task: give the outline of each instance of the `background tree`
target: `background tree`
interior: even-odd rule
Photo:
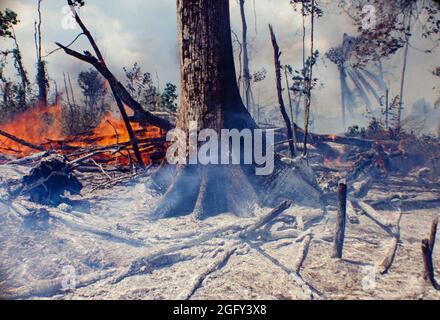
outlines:
[[[161,111],[169,112],[174,113],[177,111],[177,97],[178,99],[177,90],[177,86],[171,83],[166,83],[164,90],[161,94],[160,99],[160,107]]]
[[[347,110],[353,112],[354,108],[358,105],[357,100],[359,96],[369,111],[371,109],[371,103],[368,95],[371,94],[375,97],[378,103],[381,103],[381,97],[379,93],[382,87],[380,77],[369,70],[367,65],[353,62],[353,60],[357,61],[355,49],[361,39],[344,34],[341,46],[331,49],[326,53],[326,57],[338,67],[339,74],[342,115],[342,124],[344,131],[346,128],[346,114]],[[350,89],[350,84],[355,87]]]
[[[431,39],[436,42],[438,41],[438,33],[440,28],[439,11],[440,7],[438,3],[431,0],[400,0],[392,1],[370,0],[353,0],[350,7],[346,12],[353,20],[358,28],[359,36],[362,40],[354,49],[357,51],[358,63],[364,65],[369,61],[387,57],[397,52],[399,49],[404,48],[403,56],[402,69],[400,78],[399,107],[397,111],[396,129],[400,131],[401,123],[402,110],[404,107],[405,82],[406,76],[408,55],[411,40],[415,24],[419,24],[422,33],[422,37]],[[430,53],[429,49],[425,52]]]
[[[39,103],[46,107],[47,101],[49,87],[49,83],[47,75],[46,65],[46,61],[43,60],[42,53],[42,32],[41,34],[42,19],[41,6],[42,0],[37,0],[37,4],[38,20],[34,24],[34,33],[37,61],[37,65],[36,80],[38,88],[38,97]]]
[[[20,79],[20,85],[14,85],[15,89],[15,94],[18,101],[18,111],[22,111],[26,109],[26,98],[30,83],[28,79],[26,71],[23,64],[22,57],[20,49],[15,32],[14,27],[19,21],[16,13],[11,10],[7,9],[4,12],[0,11],[0,38],[9,38],[13,40],[14,46],[13,50],[7,50],[2,52],[2,55],[6,57],[6,56],[11,53],[14,64],[14,66]],[[11,88],[13,85],[8,85],[4,88]]]
[[[147,72],[143,72],[141,68],[137,62],[135,62],[131,69],[123,68],[126,78],[126,85],[127,89],[134,99],[140,103],[145,110],[150,111],[156,111],[158,108],[158,104],[160,95],[157,88],[152,81],[151,74]]]
[[[89,69],[88,71],[82,71],[78,76],[78,86],[82,89],[82,93],[85,99],[85,105],[92,108],[97,106],[99,101],[103,99],[107,93],[107,89],[104,80],[97,71],[93,69]]]
[[[316,63],[316,59],[318,55],[314,48],[315,18],[323,17],[323,11],[316,0],[291,0],[290,2],[293,6],[295,11],[300,11],[303,18],[303,73],[304,83],[303,92],[305,93],[304,106],[304,143],[303,152],[305,156],[307,153],[307,143],[311,113],[312,90],[316,81],[313,77],[313,67]],[[304,20],[306,16],[310,16],[310,54],[307,60],[305,58],[305,31]]]

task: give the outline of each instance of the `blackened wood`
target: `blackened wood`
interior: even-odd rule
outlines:
[[[126,128],[129,136],[132,143],[133,150],[135,154],[136,159],[140,167],[144,167],[144,163],[141,154],[139,150],[138,143],[128,118],[128,116],[126,112],[122,102],[120,98],[113,87],[110,88],[112,88],[112,92],[117,103],[119,110],[121,114]]]
[[[429,239],[423,239],[422,241],[422,245],[421,245],[423,257],[424,265],[424,279],[430,282],[432,285],[436,290],[440,290],[440,286],[435,279],[434,274],[434,269],[432,257],[432,251],[431,251]]]
[[[346,210],[347,192],[347,188],[346,183],[340,182],[338,188],[338,207],[337,222],[334,242],[333,255],[334,258],[342,258],[342,253],[343,249],[345,232],[346,220]]]
[[[422,250],[424,265],[424,279],[430,282],[436,290],[440,290],[440,286],[435,279],[434,267],[433,262],[432,256],[435,243],[437,229],[438,223],[438,217],[435,217],[432,222],[430,230],[430,235],[429,239],[422,240]]]
[[[294,142],[291,122],[285,108],[285,106],[282,94],[281,77],[281,66],[279,58],[281,54],[273,29],[270,24],[269,27],[274,54],[274,60],[276,79],[276,84],[278,100],[279,105],[282,116],[286,125],[288,141],[289,145],[290,153],[292,157],[295,156],[295,150],[293,142]]]
[[[435,250],[434,249],[438,224],[438,220],[439,220],[438,216],[434,218],[431,225],[429,242],[430,248],[431,251]]]

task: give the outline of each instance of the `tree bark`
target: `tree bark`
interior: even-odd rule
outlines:
[[[178,0],[177,4],[180,48],[180,58],[181,102],[177,127],[187,132],[189,121],[198,121],[199,129],[206,128],[218,129],[225,128],[236,128],[236,124],[243,128],[256,127],[245,108],[240,97],[236,81],[235,69],[232,52],[232,44],[230,28],[229,7],[229,0],[219,0],[214,3],[200,0]]]

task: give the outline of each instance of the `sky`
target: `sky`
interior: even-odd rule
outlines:
[[[123,78],[123,67],[130,67],[137,61],[144,71],[150,72],[154,81],[163,88],[166,82],[179,83],[179,67],[175,0],[86,0],[86,6],[80,9],[81,17],[94,36],[112,72],[119,78]],[[255,101],[262,106],[277,106],[273,59],[273,51],[267,24],[272,23],[282,52],[281,63],[299,68],[302,62],[301,25],[301,16],[293,10],[289,0],[246,0],[246,9],[249,31],[251,72],[263,69],[267,70],[267,78],[253,87]],[[316,21],[315,46],[322,54],[314,72],[322,85],[313,92],[312,111],[315,121],[312,129],[317,132],[341,132],[340,87],[337,67],[323,56],[330,47],[341,45],[343,33],[355,35],[355,29],[349,17],[341,13],[332,0],[323,0],[325,15]],[[440,78],[432,76],[431,72],[438,64],[439,48],[435,48],[430,55],[421,51],[426,48],[431,48],[432,44],[422,40],[417,34],[413,38],[409,52],[406,85],[405,110],[407,114],[411,113],[413,104],[423,99],[432,106],[440,95]],[[17,12],[21,22],[16,27],[16,35],[22,51],[24,63],[31,78],[35,78],[36,55],[34,45],[34,22],[36,18],[37,0],[0,0],[0,11],[9,8]],[[66,28],[66,0],[43,0],[42,5],[43,22],[42,27],[44,55],[56,48],[55,41],[65,44],[70,43],[80,31],[78,26],[74,29]],[[62,51],[57,51],[47,57],[49,75],[62,88],[63,72],[69,72],[74,80],[80,71],[87,70],[90,66],[67,55]],[[385,62],[386,78],[392,95],[399,94],[400,74],[404,50],[400,50]],[[241,36],[241,22],[237,0],[231,0],[231,21],[233,31]],[[91,50],[87,42],[82,37],[71,47],[79,51]],[[0,48],[10,47],[12,43],[6,40],[0,40]],[[361,107],[356,119],[366,120]],[[277,109],[267,109],[275,113]],[[429,128],[434,130],[434,123]]]

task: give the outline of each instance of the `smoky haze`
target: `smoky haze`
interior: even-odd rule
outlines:
[[[127,0],[123,2],[114,0],[100,1],[88,0],[85,7],[80,9],[80,15],[96,39],[112,71],[123,81],[123,67],[129,67],[138,61],[143,70],[151,73],[153,80],[162,90],[166,82],[179,83],[179,66],[177,37],[176,4],[174,0],[154,1]],[[270,22],[273,26],[282,52],[281,63],[290,65],[299,70],[302,63],[301,16],[293,10],[288,0],[248,0],[246,3],[251,73],[264,68],[267,72],[267,78],[253,87],[255,102],[281,120],[276,110],[277,102],[274,75],[273,55],[268,28]],[[321,84],[314,92],[312,105],[313,131],[335,133],[342,132],[339,81],[337,67],[325,57],[325,53],[329,48],[340,45],[344,33],[355,35],[355,29],[349,17],[342,13],[332,1],[324,1],[324,17],[317,20],[315,34],[315,48],[320,51],[320,59],[314,71]],[[433,107],[439,96],[439,78],[430,73],[438,64],[439,48],[434,48],[431,53],[424,53],[424,49],[433,47],[431,42],[421,39],[420,32],[416,27],[409,52],[405,99],[405,115],[423,115],[429,112],[426,123],[427,131],[435,132],[439,111]],[[0,0],[0,9],[9,8],[17,12],[21,22],[16,26],[16,34],[23,53],[23,60],[31,79],[35,79],[36,54],[34,44],[34,22],[37,16],[37,1],[29,0]],[[62,28],[62,22],[66,15],[62,11],[66,1],[46,1],[42,1],[42,16],[43,54],[47,54],[56,48],[55,42],[66,44],[70,43],[80,31],[78,26],[75,30]],[[69,72],[74,79],[80,71],[87,70],[90,66],[69,56],[61,51],[57,51],[46,58],[50,78],[58,83],[60,89],[63,82],[63,72]],[[395,55],[385,61],[386,80],[390,85],[391,96],[397,95],[399,91],[401,65],[403,60],[403,50],[399,50]],[[231,1],[232,30],[240,37],[241,33],[240,13],[237,1]],[[360,106],[354,115],[350,117],[349,124],[366,122],[365,111]],[[91,49],[86,40],[82,37],[71,47],[80,52]],[[11,41],[1,39],[1,48],[11,47]],[[7,71],[10,76],[15,76],[10,62]]]

